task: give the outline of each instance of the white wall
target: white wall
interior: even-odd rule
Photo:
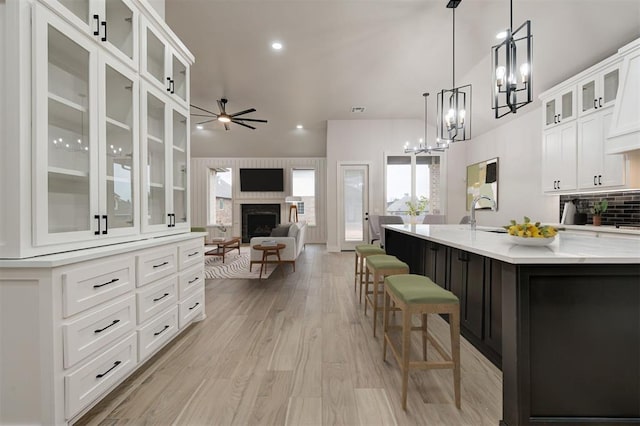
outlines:
[[[542,140],[541,107],[526,111],[526,107],[518,112],[516,118],[495,129],[465,143],[465,164],[455,165],[450,161],[450,181],[457,184],[449,187],[449,214],[453,217],[461,217],[467,213],[465,199],[466,183],[461,190],[458,185],[460,178],[466,179],[466,165],[497,157],[499,158],[498,182],[498,212],[484,210],[475,212],[478,225],[495,226],[506,225],[512,218],[520,222],[525,215],[535,221],[550,222],[558,222],[559,197],[543,195],[541,187],[542,175],[541,148]]]
[[[326,163],[325,158],[191,158],[191,226],[203,226],[207,224],[208,177],[210,168],[232,168],[233,174],[232,196],[233,200],[233,228],[231,232],[237,236],[241,235],[241,203],[268,203],[281,204],[281,219],[285,222],[288,217],[288,211],[284,201],[285,196],[291,194],[291,168],[314,168],[316,172],[316,226],[307,227],[306,243],[326,243],[327,230],[326,225],[326,211],[324,207],[326,203]],[[283,168],[285,173],[285,192],[241,192],[238,178],[239,168]]]
[[[147,0],[149,4],[153,7],[154,11],[155,9],[164,21],[165,18],[165,0]]]

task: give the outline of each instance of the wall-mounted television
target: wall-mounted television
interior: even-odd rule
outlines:
[[[284,172],[282,168],[242,168],[239,170],[240,174],[240,190],[243,192],[280,192],[284,191]]]

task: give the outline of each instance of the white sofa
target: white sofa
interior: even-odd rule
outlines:
[[[282,237],[255,237],[251,238],[250,243],[251,250],[250,253],[250,271],[254,263],[260,264],[262,260],[262,251],[254,250],[252,246],[257,245],[266,240],[274,240],[279,243],[283,243],[287,246],[280,251],[280,258],[283,263],[291,263],[295,272],[295,262],[305,245],[305,235],[307,227],[307,223],[303,221],[299,222],[292,223],[289,229],[288,236]]]

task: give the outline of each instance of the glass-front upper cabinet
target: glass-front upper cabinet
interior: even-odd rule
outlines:
[[[35,154],[35,167],[33,176],[36,194],[34,231],[35,245],[78,241],[92,238],[99,225],[93,218],[99,214],[98,197],[97,90],[97,50],[93,43],[71,26],[38,4],[35,10],[34,43],[36,50],[34,71],[35,111],[34,128],[36,145]]]
[[[188,164],[187,160],[188,156],[188,113],[173,110],[172,135],[173,133],[172,172],[173,189],[172,198],[173,209],[174,215],[173,219],[175,227],[184,227],[188,222],[188,199],[187,195],[188,191]]]
[[[104,44],[115,56],[135,69],[138,63],[138,13],[131,0],[52,0],[50,5],[60,13],[68,17],[73,24],[83,32]]]
[[[544,128],[551,127],[570,120],[575,118],[575,105],[576,101],[575,96],[575,86],[571,86],[571,87],[561,91],[556,95],[544,101],[543,103],[545,110],[544,118],[545,116]]]
[[[189,100],[189,67],[186,63],[153,26],[149,25],[147,21],[142,19],[143,23],[142,27],[141,44],[141,73],[159,89],[165,92],[185,108],[187,108]]]
[[[613,105],[617,96],[619,81],[619,63],[615,64],[581,81],[578,86],[579,96],[580,115],[585,115]]]

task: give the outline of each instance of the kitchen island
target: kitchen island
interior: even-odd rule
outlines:
[[[479,228],[475,232],[463,225],[386,225],[386,251],[408,263],[412,273],[425,275],[460,298],[462,335],[503,371],[503,425],[558,424],[637,424],[640,420],[640,237],[612,238],[560,233],[550,245],[538,247],[515,245],[507,234],[491,232],[499,229]]]

